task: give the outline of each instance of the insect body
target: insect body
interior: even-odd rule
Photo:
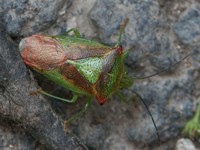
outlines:
[[[42,90],[38,91],[44,94],[70,103],[75,102],[80,94],[88,96],[88,99],[85,106],[83,110],[79,112],[66,121],[69,122],[77,118],[86,111],[88,107],[91,103],[92,98],[95,97],[98,101],[100,105],[103,105],[110,96],[117,92],[122,88],[128,88],[133,84],[133,80],[126,73],[124,69],[124,60],[128,54],[128,50],[123,50],[123,49],[120,43],[121,39],[121,35],[123,32],[124,26],[122,25],[120,30],[120,34],[117,45],[113,48],[90,40],[85,39],[80,37],[80,33],[75,29],[72,29],[66,32],[68,33],[73,31],[75,36],[59,35],[55,36],[33,35],[22,40],[20,43],[19,47],[23,61],[26,64],[33,69],[42,74],[51,80],[67,89],[71,90],[73,92],[73,96],[71,100],[68,100],[51,95]],[[159,139],[158,131],[154,120],[148,108],[142,99],[140,95],[131,90],[130,90],[139,97],[144,104],[147,109],[155,127]]]
[[[64,35],[53,36],[35,35],[28,37],[24,39],[20,42],[20,49],[22,58],[25,63],[26,64],[33,69],[42,74],[51,80],[64,87],[73,91],[73,96],[72,100],[65,100],[71,102],[75,102],[79,94],[87,95],[89,97],[96,97],[100,105],[104,104],[109,97],[114,93],[115,93],[121,88],[126,87],[132,85],[132,81],[126,74],[124,68],[124,60],[128,53],[128,51],[124,51],[121,45],[117,45],[113,48],[93,41],[81,38],[79,33],[75,29],[69,30],[74,32],[76,37],[71,37]]]
[[[100,105],[103,105],[110,96],[117,92],[122,88],[128,88],[133,84],[133,80],[126,73],[124,69],[124,60],[128,54],[128,50],[123,50],[122,46],[120,45],[121,35],[123,31],[123,25],[121,31],[118,43],[114,48],[86,39],[80,37],[80,33],[76,29],[72,29],[66,32],[68,33],[73,31],[75,36],[58,35],[56,36],[34,35],[26,38],[21,41],[19,47],[23,61],[30,67],[48,78],[56,83],[73,92],[73,96],[71,100],[68,100],[51,95],[42,90],[38,91],[44,94],[67,102],[72,103],[76,101],[79,95],[85,95],[89,97],[83,110],[71,117],[68,121],[69,122],[79,117],[82,113],[86,111],[93,97],[97,99]],[[147,106],[144,102],[141,96],[129,89],[131,91],[138,96],[143,103],[147,109],[155,127],[159,139],[158,131],[154,120]],[[180,61],[169,67],[155,74],[143,78],[147,78],[169,70],[172,67],[176,65],[189,56],[189,54]]]

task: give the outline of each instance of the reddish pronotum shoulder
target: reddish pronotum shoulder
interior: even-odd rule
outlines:
[[[33,36],[23,39],[23,43],[21,45],[21,54],[23,59],[26,64],[37,69],[42,70],[47,70],[51,69],[56,68],[64,64],[67,59],[67,57],[63,48],[57,40],[51,37],[42,35],[33,35]]]

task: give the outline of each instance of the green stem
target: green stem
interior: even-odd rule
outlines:
[[[200,116],[200,105],[199,103],[194,116],[191,120],[187,122],[185,126],[183,131],[185,131],[183,132],[191,137],[199,136],[200,132],[199,134],[200,126],[199,120]]]

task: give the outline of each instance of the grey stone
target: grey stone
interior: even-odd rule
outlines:
[[[0,137],[1,144],[6,144],[4,145],[0,145],[2,149],[6,150],[9,146],[14,149],[33,149],[36,147],[35,140],[28,135],[22,135],[16,126],[23,126],[23,133],[28,132],[37,140],[46,145],[47,149],[68,149],[72,150],[77,149],[87,149],[84,145],[80,143],[79,139],[74,135],[69,132],[66,132],[63,125],[63,121],[55,114],[52,111],[51,107],[48,102],[44,100],[41,96],[31,96],[29,92],[36,90],[36,87],[32,83],[28,74],[27,69],[21,59],[19,51],[17,49],[18,47],[6,32],[2,24],[0,24],[0,62],[1,60],[0,69],[0,81],[1,89],[0,112],[0,124],[6,128],[8,132],[0,132],[2,134]],[[5,120],[11,124],[10,126],[7,127],[5,126],[10,124],[4,124],[3,120]],[[10,129],[12,124],[15,129]],[[9,137],[4,139],[4,134]],[[15,131],[18,133],[11,133]],[[16,143],[16,146],[12,145]]]
[[[60,0],[56,1],[50,0],[46,1],[40,0],[37,1],[33,0],[18,0],[14,1],[10,0],[3,0],[1,6],[1,11],[0,15],[4,25],[5,25],[8,34],[9,34],[14,37],[21,36],[26,36],[35,33],[39,32],[42,30],[44,30],[57,21],[58,14],[62,7],[66,6],[64,5],[70,6],[71,2],[71,0],[63,1],[65,0]]]
[[[25,131],[21,129],[19,128],[21,127],[15,128],[17,127],[12,127],[12,123],[9,124],[9,123],[6,124],[5,120],[1,120],[0,133],[0,149],[3,150],[8,150],[12,149],[17,150],[17,149],[30,150],[34,150],[38,148],[39,148],[39,144],[38,147],[34,147],[37,145],[34,143],[38,142],[29,134],[25,133]]]
[[[176,150],[197,150],[197,149],[190,139],[179,139],[176,144]]]
[[[178,21],[175,25],[174,30],[181,42],[185,43],[186,44],[195,44],[199,45],[200,37],[200,5],[193,5],[187,9],[181,16]]]
[[[90,12],[90,17],[99,30],[101,34],[102,40],[105,43],[113,43],[109,39],[111,33],[116,32],[120,25],[120,22],[127,17],[129,18],[129,22],[126,29],[124,40],[124,44],[130,46],[134,47],[130,53],[127,61],[127,65],[135,67],[134,62],[139,60],[144,63],[148,63],[144,56],[148,54],[148,59],[151,64],[145,64],[148,65],[153,65],[157,67],[157,71],[167,67],[175,63],[179,58],[178,54],[177,54],[176,50],[172,51],[171,49],[175,49],[171,44],[168,36],[168,32],[167,27],[165,24],[165,20],[162,14],[160,13],[161,11],[157,2],[152,0],[144,1],[133,2],[128,1],[129,5],[124,5],[122,1],[107,1],[101,0],[96,3],[93,8]]]

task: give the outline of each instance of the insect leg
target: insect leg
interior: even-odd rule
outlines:
[[[116,94],[122,102],[126,102],[126,99],[124,95],[121,94],[123,93],[118,93],[120,92],[116,93]]]
[[[68,123],[74,121],[75,120],[82,115],[83,115],[84,111],[85,113],[86,111],[89,107],[90,106],[92,101],[92,97],[89,97],[83,109],[79,112],[75,114],[66,121],[65,120],[65,125],[66,127]]]
[[[78,94],[77,93],[73,93],[73,96],[71,100],[67,100],[67,99],[55,96],[46,92],[41,89],[37,90],[37,92],[45,95],[59,100],[69,103],[73,103],[77,101],[76,100],[78,99]]]
[[[81,36],[80,32],[77,30],[79,29],[73,28],[71,29],[65,32],[67,33],[64,34],[68,35],[70,32],[74,32],[75,37],[76,37],[80,38]]]

